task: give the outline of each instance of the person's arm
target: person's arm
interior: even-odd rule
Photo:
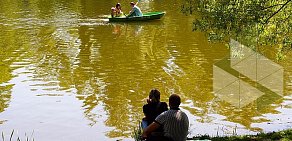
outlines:
[[[146,138],[154,131],[160,127],[160,124],[156,123],[157,122],[152,122],[148,127],[144,129],[142,134],[142,138]]]
[[[136,12],[137,8],[135,7],[133,7],[128,16],[128,17],[132,16],[136,16],[134,15],[132,15]]]
[[[141,0],[138,0],[135,5],[137,5],[140,1]]]
[[[164,112],[162,113],[156,117],[156,118],[148,127],[144,129],[142,134],[142,138],[146,138],[154,131],[162,125],[164,125],[165,122],[167,118],[166,116],[166,112]]]
[[[146,119],[148,117],[149,119],[149,108],[148,104],[147,104],[143,106],[143,112]]]
[[[133,9],[132,9],[127,16],[127,17],[131,17],[133,13]]]
[[[128,17],[129,16],[130,16],[134,13],[134,9],[132,9],[129,13]]]

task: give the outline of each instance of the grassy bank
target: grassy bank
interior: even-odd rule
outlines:
[[[256,135],[248,135],[234,136],[216,137],[211,137],[207,135],[194,137],[192,138],[187,139],[190,140],[204,140],[221,141],[266,141],[271,140],[288,141],[292,141],[292,129],[289,129],[285,130],[276,132],[264,133],[260,133]]]
[[[246,135],[228,136],[222,136],[224,137],[216,136],[213,137],[208,135],[197,136],[190,138],[188,138],[188,141],[201,140],[221,141],[275,141],[273,140],[280,141],[292,141],[292,129],[286,129],[288,130],[284,130],[276,132],[263,133],[259,133],[255,135]],[[140,126],[137,128],[135,128],[133,133],[132,136],[133,137],[135,141],[141,141],[141,139],[139,137],[141,136],[142,130]]]

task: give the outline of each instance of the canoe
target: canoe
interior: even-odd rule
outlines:
[[[147,13],[143,13],[143,16],[135,17],[137,16],[133,17],[129,17],[125,16],[121,17],[113,17],[115,18],[109,17],[109,22],[124,22],[139,21],[145,21],[156,20],[162,18],[165,14],[165,12],[149,12]]]

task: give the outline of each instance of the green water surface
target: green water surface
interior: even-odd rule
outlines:
[[[190,136],[200,134],[222,135],[254,133],[260,131],[276,131],[292,127],[292,67],[291,53],[286,54],[286,60],[277,62],[274,49],[268,48],[259,49],[261,54],[271,61],[262,65],[255,63],[258,58],[250,58],[245,64],[232,66],[230,55],[231,50],[225,46],[229,41],[210,43],[203,32],[192,32],[192,23],[195,17],[183,15],[180,11],[181,1],[149,0],[141,1],[138,6],[144,11],[165,11],[166,15],[161,20],[148,22],[128,23],[109,23],[106,18],[109,14],[111,8],[118,1],[108,0],[0,0],[0,130],[8,135],[13,129],[18,131],[18,136],[22,137],[33,132],[33,137],[38,141],[73,141],[114,140],[119,139],[130,140],[133,129],[143,117],[142,108],[151,89],[156,88],[161,91],[161,101],[167,101],[170,94],[177,93],[182,97],[182,108],[188,115],[190,122]],[[122,9],[126,14],[130,9],[129,0],[119,1],[122,5]],[[278,69],[268,71],[275,63]],[[264,78],[254,80],[251,75]]]

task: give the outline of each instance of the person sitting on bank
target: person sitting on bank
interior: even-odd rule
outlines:
[[[137,3],[131,2],[130,4],[132,8],[132,9],[127,17],[144,16],[143,15],[140,9],[136,4]]]
[[[169,98],[169,102],[170,110],[164,112],[157,117],[148,127],[144,129],[142,134],[142,138],[146,139],[146,141],[186,141],[188,132],[189,125],[189,121],[187,116],[184,112],[179,109],[179,106],[181,102],[181,100],[179,96],[175,94],[172,94]],[[163,136],[151,136],[151,132],[152,134],[158,127],[163,126],[163,130],[164,134]]]
[[[122,4],[118,3],[117,2],[116,7],[112,7],[111,10],[111,16],[114,17],[121,17],[123,14],[121,7],[121,5]]]
[[[157,116],[163,112],[168,110],[167,106],[168,107],[166,102],[160,102],[160,92],[156,89],[152,89],[149,94],[149,98],[147,100],[147,105],[146,103],[143,107],[143,112],[145,116],[142,121],[142,125],[141,123],[143,129],[150,125],[155,119]]]

